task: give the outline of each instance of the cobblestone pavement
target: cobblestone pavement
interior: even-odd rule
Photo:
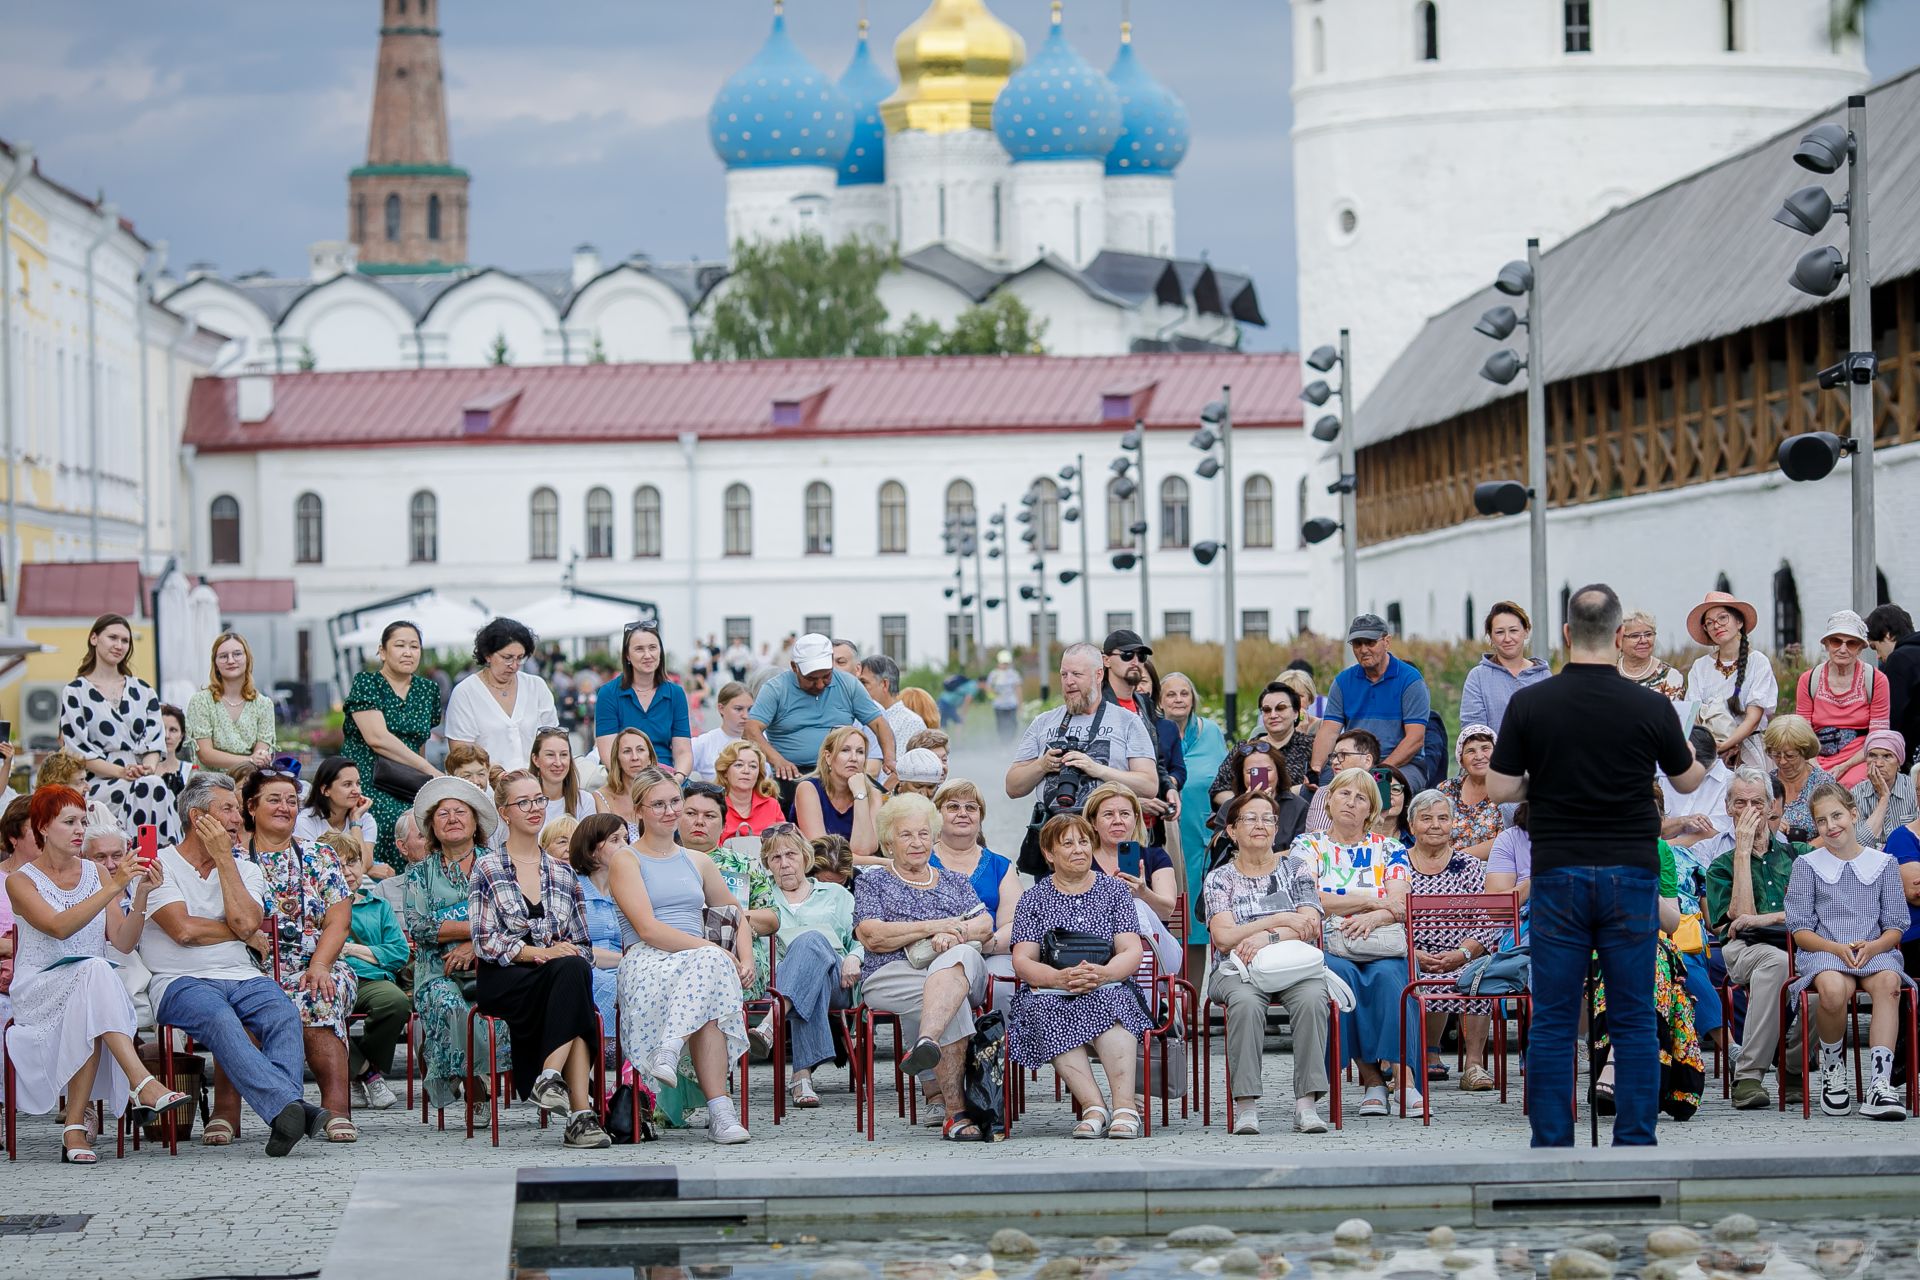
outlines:
[[[0,1239],[0,1273],[46,1280],[178,1280],[183,1277],[294,1275],[318,1270],[358,1175],[371,1171],[417,1173],[423,1180],[450,1168],[769,1162],[827,1165],[847,1161],[914,1162],[935,1151],[933,1130],[912,1128],[895,1115],[890,1081],[882,1083],[879,1135],[872,1145],[857,1137],[843,1070],[821,1072],[823,1107],[770,1124],[770,1072],[755,1069],[749,1144],[723,1148],[706,1141],[703,1130],[670,1130],[656,1143],[597,1152],[566,1152],[557,1126],[541,1131],[526,1103],[503,1114],[500,1148],[491,1147],[483,1130],[470,1142],[452,1111],[445,1132],[420,1124],[418,1111],[358,1112],[362,1140],[354,1146],[304,1142],[286,1159],[264,1156],[265,1125],[248,1113],[238,1142],[225,1150],[183,1145],[177,1160],[151,1146],[117,1161],[108,1142],[94,1169],[58,1165],[59,1130],[52,1118],[22,1118],[19,1159],[0,1172],[4,1213],[84,1213],[94,1215],[84,1232]],[[1129,1149],[1129,1156],[1199,1159],[1227,1149],[1239,1155],[1266,1152],[1290,1164],[1320,1153],[1402,1149],[1412,1152],[1520,1150],[1528,1137],[1517,1094],[1503,1107],[1496,1094],[1463,1095],[1449,1083],[1435,1086],[1435,1121],[1347,1118],[1346,1130],[1308,1138],[1288,1131],[1289,1058],[1278,1048],[1268,1052],[1262,1135],[1226,1136],[1216,1059],[1214,1124],[1203,1128],[1197,1116],[1172,1121]],[[1755,1143],[1886,1143],[1910,1131],[1858,1118],[1801,1120],[1798,1111],[1733,1112],[1715,1088],[1700,1113],[1688,1124],[1662,1123],[1662,1143],[1694,1150]],[[944,1144],[940,1156],[986,1163],[1001,1154],[1100,1161],[1106,1144],[1069,1141],[1070,1109],[1054,1099],[1044,1070],[1009,1146]]]

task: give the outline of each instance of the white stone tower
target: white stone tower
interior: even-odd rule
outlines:
[[[1352,330],[1354,382],[1363,395],[1430,316],[1486,282],[1536,234],[1547,247],[1614,208],[1789,126],[1866,83],[1863,52],[1857,41],[1834,42],[1824,0],[1293,0],[1295,225],[1301,350],[1333,341],[1339,327]]]

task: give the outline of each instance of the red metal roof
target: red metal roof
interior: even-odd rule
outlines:
[[[826,437],[948,432],[1112,430],[1102,416],[1102,397],[1118,388],[1132,389],[1150,427],[1196,427],[1199,412],[1227,383],[1233,387],[1234,425],[1247,428],[1298,428],[1302,422],[1299,358],[1295,354],[1153,353],[1114,357],[936,357],[706,363],[462,368],[274,375],[273,411],[262,423],[240,424],[235,379],[200,378],[193,388],[184,440],[206,452],[414,445],[450,442],[529,443],[671,440],[688,431],[705,438]],[[518,392],[511,414],[497,414],[484,433],[464,430],[465,410],[477,402]],[[775,401],[811,400],[799,427],[774,427]]]
[[[17,615],[33,617],[91,619],[110,612],[136,618],[145,614],[147,599],[138,565],[135,561],[114,562],[70,562],[22,564],[20,572],[20,598]]]
[[[278,578],[208,580],[208,584],[219,598],[221,615],[256,614],[283,614],[292,612],[296,603],[295,583],[292,579]]]

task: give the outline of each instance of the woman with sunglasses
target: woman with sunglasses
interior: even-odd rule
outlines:
[[[560,725],[554,699],[546,682],[523,669],[526,661],[537,652],[535,638],[525,625],[511,618],[495,617],[476,633],[472,655],[477,670],[454,687],[447,701],[444,729],[448,743],[478,745],[494,760],[509,763],[527,759],[541,730]]]
[[[1312,745],[1311,738],[1299,729],[1301,704],[1300,694],[1289,684],[1274,680],[1261,691],[1259,706],[1263,733],[1243,743],[1222,762],[1211,787],[1217,805],[1223,805],[1243,789],[1235,785],[1238,775],[1236,753],[1243,759],[1247,752],[1263,752],[1281,760],[1289,782],[1282,789],[1290,789],[1308,776]]]
[[[600,689],[595,700],[595,748],[605,764],[619,730],[638,727],[649,736],[657,760],[675,777],[684,780],[692,768],[691,714],[685,690],[667,677],[666,655],[656,624],[645,622],[630,625],[623,634],[620,679]]]
[[[1844,787],[1850,788],[1867,779],[1867,734],[1890,727],[1890,683],[1860,658],[1868,643],[1865,623],[1854,610],[1844,609],[1831,614],[1821,641],[1827,655],[1799,677],[1795,697],[1795,713],[1808,720],[1819,740],[1821,752],[1816,764]]]
[[[644,770],[635,783],[642,830],[632,859],[615,859],[607,887],[620,912],[626,954],[618,973],[622,1049],[629,1062],[666,1089],[677,1084],[687,1056],[707,1102],[710,1139],[724,1145],[749,1141],[729,1091],[728,1069],[749,1047],[742,1009],[743,988],[755,978],[755,962],[748,928],[733,928],[730,949],[708,938],[705,919],[708,907],[731,907],[742,918],[745,913],[712,860],[677,843],[674,826],[683,800],[675,779],[657,767]]]

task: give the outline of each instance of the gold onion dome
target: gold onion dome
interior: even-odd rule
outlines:
[[[888,133],[910,130],[938,133],[991,128],[994,103],[1011,75],[1025,63],[1026,51],[1022,37],[991,14],[983,0],[933,0],[925,13],[902,33],[894,45],[901,87],[880,106]]]

